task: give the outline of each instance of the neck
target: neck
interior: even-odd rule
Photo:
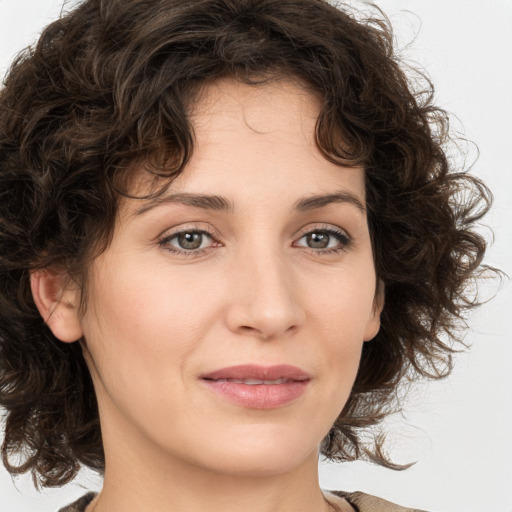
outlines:
[[[173,459],[163,450],[139,443],[131,443],[122,449],[109,449],[108,436],[104,435],[106,466],[103,490],[94,504],[94,512],[118,511],[129,512],[169,512],[241,512],[332,512],[333,508],[327,502],[320,488],[318,478],[318,452],[313,452],[299,465],[288,471],[277,472],[273,474],[232,474],[213,471],[190,462]]]
[[[222,474],[216,474],[201,468],[188,467],[184,464],[167,464],[167,470],[151,471],[147,464],[142,464],[138,461],[127,467],[132,469],[122,471],[118,470],[106,471],[103,490],[93,512],[120,510],[127,512],[167,512],[171,510],[175,512],[250,512],[327,512],[332,511],[325,499],[318,482],[316,453],[311,455],[310,460],[305,461],[303,466],[285,474],[264,476],[238,476]]]

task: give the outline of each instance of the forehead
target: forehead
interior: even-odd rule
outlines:
[[[189,118],[193,133],[194,146],[192,156],[186,167],[172,183],[159,181],[158,185],[170,188],[172,192],[192,191],[196,193],[231,195],[252,187],[253,192],[279,189],[299,196],[331,192],[341,186],[358,195],[364,204],[364,174],[361,168],[342,167],[327,160],[318,148],[316,141],[316,126],[322,101],[316,94],[301,84],[287,80],[275,80],[266,84],[248,85],[233,79],[225,79],[203,86],[190,106]],[[139,172],[135,195],[146,195],[153,178],[149,173]]]
[[[309,132],[311,128],[315,126],[319,114],[321,101],[318,95],[300,81],[288,79],[275,79],[268,82],[256,84],[248,84],[229,78],[216,81],[203,87],[199,90],[195,100],[190,106],[190,119],[198,138],[202,134],[218,128],[220,120],[225,121],[226,125],[242,121],[246,128],[260,134],[266,134],[270,132],[278,134],[281,129],[289,130],[290,124],[298,127],[302,127]]]

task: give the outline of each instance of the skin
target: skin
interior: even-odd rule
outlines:
[[[63,277],[46,272],[33,274],[32,284],[37,306],[58,338],[69,342],[84,336],[84,350],[98,398],[106,460],[104,489],[93,505],[95,511],[219,511],[298,512],[331,510],[320,489],[317,474],[318,446],[347,401],[358,367],[363,343],[377,335],[382,302],[376,295],[376,280],[365,210],[364,171],[360,168],[342,168],[326,160],[315,146],[314,132],[319,106],[317,98],[300,86],[283,81],[254,87],[227,80],[205,87],[191,115],[196,141],[192,158],[182,175],[172,184],[164,201],[123,200],[110,247],[90,265],[86,314],[79,313],[80,290],[71,286],[58,290]],[[303,395],[281,407],[263,410],[238,405],[206,388],[200,376],[220,368],[247,363],[295,365],[309,374],[310,380]],[[220,209],[189,200],[184,194],[220,196],[229,208]],[[184,231],[201,242],[198,249],[183,249]],[[147,180],[141,170],[135,192],[144,192]],[[305,200],[315,196],[335,196],[312,203]],[[341,510],[352,510],[344,501],[337,501]]]

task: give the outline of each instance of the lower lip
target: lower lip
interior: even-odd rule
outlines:
[[[293,381],[281,384],[261,384],[251,385],[226,381],[205,380],[203,381],[209,389],[223,396],[238,405],[249,408],[256,409],[272,409],[281,407],[293,401],[302,395],[305,391],[309,381]]]

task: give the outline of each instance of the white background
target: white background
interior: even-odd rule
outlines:
[[[469,353],[458,356],[455,371],[449,379],[416,387],[406,405],[403,417],[394,418],[389,422],[391,450],[396,461],[420,460],[412,469],[398,473],[360,463],[342,465],[320,464],[322,486],[331,489],[361,490],[376,494],[402,504],[437,512],[512,512],[512,337],[509,326],[512,313],[512,284],[505,279],[501,292],[471,319],[471,330],[466,338],[473,346]],[[453,126],[479,145],[480,157],[472,170],[489,184],[495,195],[495,207],[486,221],[495,233],[495,242],[489,253],[488,262],[501,268],[512,276],[512,126],[512,0],[376,0],[377,4],[391,17],[400,46],[411,43],[403,52],[406,59],[426,69],[435,82],[438,104],[457,115]],[[56,17],[60,10],[61,0],[0,0],[0,76],[4,75],[8,65],[17,51],[35,40],[42,27]],[[53,512],[84,492],[84,488],[98,488],[101,481],[85,471],[76,483],[66,488],[37,493],[31,486],[29,477],[23,477],[13,482],[2,467],[0,471],[0,512]]]

